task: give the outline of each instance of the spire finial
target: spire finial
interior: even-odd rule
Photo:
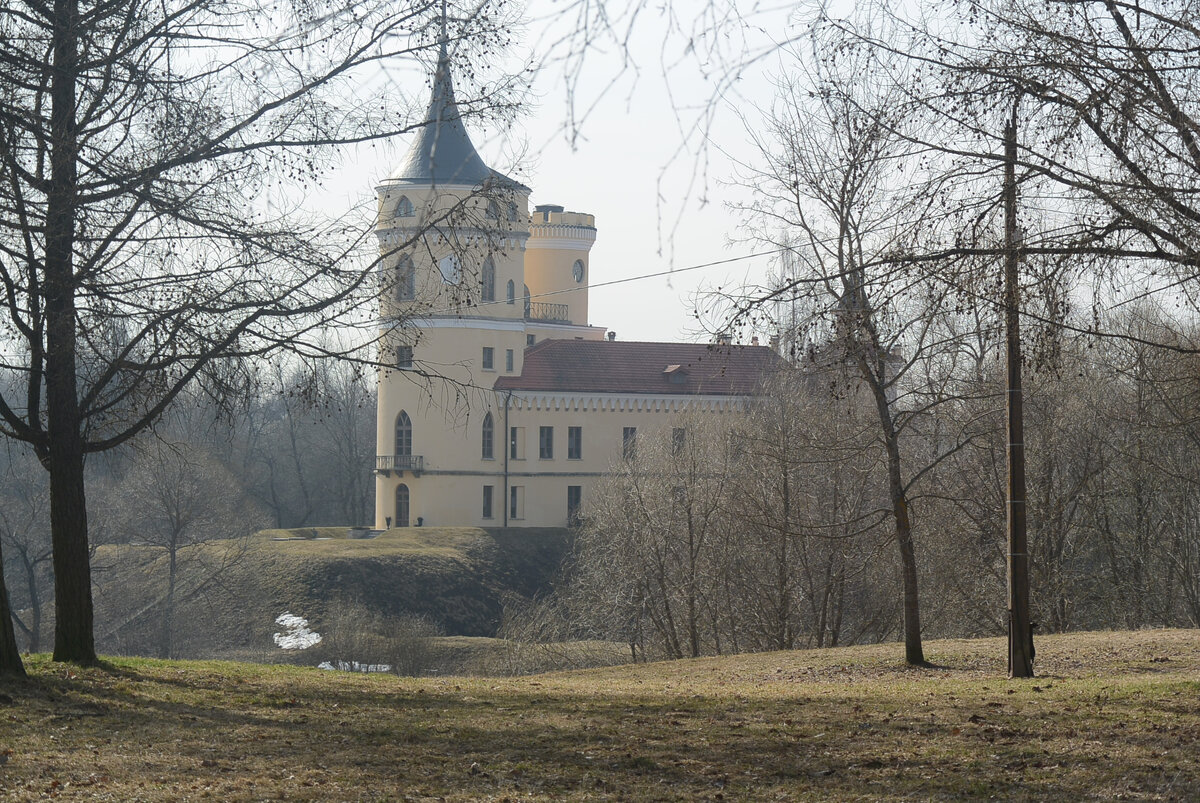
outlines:
[[[438,58],[434,76],[434,89],[432,103],[430,110],[432,119],[445,120],[452,111],[455,116],[458,110],[454,106],[454,100],[450,64],[448,53],[448,23],[447,0],[441,0],[441,14],[439,23]]]
[[[441,0],[441,13],[440,24],[439,47],[439,61],[445,61],[448,57],[448,21],[447,0]]]

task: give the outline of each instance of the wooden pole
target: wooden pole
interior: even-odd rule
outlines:
[[[1019,98],[1014,102],[1012,117],[1005,129],[1004,209],[1005,213],[1005,306],[1007,385],[1006,402],[1007,424],[1007,525],[1008,547],[1007,573],[1008,585],[1008,665],[1010,678],[1033,677],[1033,649],[1029,599],[1029,563],[1026,522],[1025,460],[1023,436],[1023,407],[1021,377],[1019,266],[1020,249],[1017,220],[1016,164],[1017,160],[1016,121]]]

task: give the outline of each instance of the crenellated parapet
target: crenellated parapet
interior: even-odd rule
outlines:
[[[529,229],[531,242],[528,247],[543,249],[556,249],[588,252],[595,242],[597,233],[594,215],[583,213],[564,211],[562,207],[550,205],[538,205],[530,217]]]

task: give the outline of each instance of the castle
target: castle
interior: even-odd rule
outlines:
[[[638,439],[671,428],[672,437],[683,438],[678,414],[690,410],[720,416],[744,410],[765,376],[782,362],[770,348],[624,341],[588,322],[589,253],[597,233],[593,216],[546,204],[529,209],[529,188],[488,168],[479,155],[461,121],[443,42],[425,122],[402,165],[378,187],[377,235],[381,251],[381,345],[388,367],[380,370],[378,394],[375,528],[415,526],[565,526],[586,512],[590,493],[615,464],[636,459]]]

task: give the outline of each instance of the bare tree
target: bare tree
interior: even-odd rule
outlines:
[[[0,9],[0,280],[5,288],[6,389],[0,399],[3,433],[30,444],[49,474],[56,603],[55,659],[87,663],[95,660],[83,456],[125,444],[157,419],[186,386],[203,381],[218,400],[247,383],[240,361],[288,350],[314,357],[329,351],[314,333],[376,304],[373,263],[357,249],[368,243],[369,220],[321,222],[293,200],[316,184],[338,147],[385,138],[426,122],[395,102],[404,95],[384,80],[391,61],[430,52],[447,20],[436,3],[420,0],[362,6],[323,1],[251,11],[227,0],[87,2],[21,0]],[[474,56],[506,42],[507,20],[498,5],[484,0],[451,17],[444,39],[457,60],[479,67]],[[511,110],[504,81],[475,85],[476,96],[459,98],[464,115]]]
[[[9,599],[2,569],[3,563],[3,550],[0,544],[0,675],[11,675],[24,676],[25,673],[16,642],[12,618],[9,605]]]
[[[868,58],[816,61],[808,74],[781,82],[779,101],[768,116],[765,137],[758,142],[764,164],[743,179],[757,188],[761,197],[744,210],[754,236],[788,250],[785,274],[774,287],[751,288],[733,301],[728,326],[738,326],[770,313],[774,303],[799,299],[808,319],[791,322],[805,329],[792,337],[792,359],[827,367],[848,367],[875,408],[889,506],[903,581],[905,650],[908,663],[924,664],[921,634],[917,552],[911,513],[913,485],[922,472],[906,460],[904,438],[940,397],[919,387],[917,367],[933,349],[948,351],[954,344],[941,341],[935,322],[953,310],[956,299],[944,284],[931,282],[923,269],[895,259],[928,243],[939,184],[921,175],[922,152],[902,133],[910,127],[911,105],[905,95],[871,79],[874,65]]]
[[[18,610],[11,611],[13,622],[25,637],[30,652],[41,652],[44,593],[51,580],[47,575],[52,552],[47,523],[48,496],[43,476],[29,453],[17,452],[11,456],[9,464],[0,482],[0,544],[8,551],[10,563],[16,566],[23,581],[21,598],[27,605],[28,617],[23,619]]]
[[[277,528],[331,524],[357,525],[364,523],[373,500],[368,476],[361,468],[369,463],[375,447],[375,394],[358,364],[319,362],[308,365],[274,369],[264,391],[233,424],[230,434],[239,433],[225,447],[244,484],[273,515]]]
[[[249,501],[230,471],[201,448],[184,440],[168,440],[161,436],[139,443],[132,464],[108,497],[113,526],[119,528],[130,543],[163,551],[165,588],[155,599],[158,622],[155,650],[159,658],[174,657],[175,612],[180,603],[212,590],[226,569],[244,553],[245,540],[266,521]],[[157,560],[151,567],[158,570]]]
[[[638,433],[636,450],[626,450],[626,458],[600,486],[578,539],[570,598],[585,630],[624,640],[645,655],[648,640],[656,653],[672,658],[695,657],[705,653],[729,651],[728,629],[719,624],[729,620],[719,582],[721,545],[730,536],[725,490],[729,481],[732,456],[728,431],[696,416],[683,416],[674,426],[655,433]]]
[[[730,597],[738,601],[737,623],[730,636],[743,649],[791,649],[799,646],[822,647],[855,642],[889,628],[897,608],[879,600],[896,591],[894,582],[879,582],[878,542],[886,540],[886,516],[880,512],[885,489],[873,467],[873,405],[860,393],[848,393],[845,368],[818,371],[807,365],[774,377],[744,424],[736,429],[740,459],[733,468],[726,505],[734,524],[724,552],[722,575],[730,577]]]

